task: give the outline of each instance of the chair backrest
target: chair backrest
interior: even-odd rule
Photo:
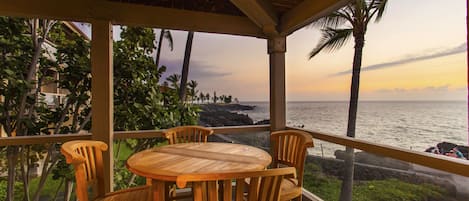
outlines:
[[[164,135],[168,140],[169,144],[185,143],[192,142],[207,142],[207,139],[209,135],[213,134],[213,130],[205,127],[199,126],[178,126],[180,127],[176,127],[168,129],[164,131]]]
[[[271,143],[272,155],[273,159],[272,166],[275,168],[286,166],[295,167],[297,171],[298,177],[298,185],[302,187],[303,179],[304,165],[308,147],[313,147],[313,141],[312,136],[307,133],[302,131],[292,130],[285,130],[281,131],[271,132]]]
[[[104,197],[105,193],[104,186],[104,173],[102,156],[102,152],[107,150],[108,146],[104,143],[100,141],[82,140],[78,141],[70,141],[63,144],[61,148],[61,153],[65,156],[67,164],[72,164],[75,170],[76,186],[76,194],[79,201],[88,201],[89,197],[88,190],[91,186],[92,192],[92,199],[100,197]]]
[[[220,197],[225,201],[232,201],[234,191],[234,195],[235,201],[279,201],[281,184],[284,177],[295,177],[296,172],[294,167],[288,167],[286,168],[282,168],[265,170],[248,172],[229,172],[221,173],[199,174],[193,174],[181,175],[176,178],[176,183],[180,188],[184,188],[188,182],[192,182],[194,201],[199,201],[203,200],[212,201],[217,201]],[[246,178],[250,180],[249,184],[245,183]],[[245,189],[248,190],[247,195],[245,195]],[[223,195],[219,196],[220,189]]]

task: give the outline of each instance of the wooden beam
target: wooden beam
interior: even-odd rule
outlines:
[[[233,126],[215,127],[211,127],[211,129],[213,129],[215,134],[238,134],[254,132],[260,132],[269,131],[270,125],[254,125],[250,126]]]
[[[185,10],[164,8],[160,7],[153,7],[119,3],[110,3],[109,2],[100,6],[101,10],[99,13],[104,16],[112,16],[113,22],[116,24],[133,25],[149,27],[155,27],[169,29],[183,30],[201,32],[216,33],[238,35],[259,37],[260,38],[265,38],[262,30],[258,27],[247,17],[234,16],[202,12],[189,11]]]
[[[247,16],[259,27],[263,30],[265,34],[270,35],[277,35],[278,33],[277,29],[278,21],[278,15],[275,11],[271,3],[264,0],[231,0],[231,2],[243,12]]]
[[[253,125],[249,126],[234,126],[214,127],[210,127],[208,128],[213,129],[215,134],[237,134],[254,132],[258,132],[269,131],[270,125]],[[114,139],[120,139],[118,140],[127,139],[135,139],[148,138],[163,137],[163,131],[165,130],[147,130],[143,131],[118,131],[114,132]]]
[[[285,129],[286,125],[286,105],[285,72],[285,63],[286,41],[286,36],[278,36],[268,39],[268,48],[270,68],[270,119],[271,131],[275,131]]]
[[[89,9],[90,5],[86,5],[92,1],[83,1],[73,0],[69,1],[55,0],[43,0],[39,1],[31,0],[0,0],[0,15],[3,16],[21,17],[32,18],[42,18],[62,20],[71,21],[75,21],[90,22],[91,18],[90,19]]]
[[[386,145],[382,145],[377,143],[344,136],[333,135],[320,133],[303,129],[288,127],[288,129],[300,130],[307,132],[312,135],[313,138],[341,145],[358,149],[371,153],[400,160],[425,166],[464,176],[469,177],[469,161],[425,152],[419,152]]]
[[[47,135],[27,136],[5,137],[0,138],[0,147],[3,146],[10,146],[29,145],[42,144],[57,143],[61,143],[74,140],[91,140],[91,134],[57,134],[55,135]]]
[[[56,143],[61,143],[74,140],[92,140],[92,133],[86,133],[84,134],[70,134],[50,135],[28,136],[6,137],[0,137],[0,146],[27,145],[41,144]],[[214,127],[210,127],[217,134],[243,134],[253,132],[258,132],[269,131],[271,125],[253,125],[249,126],[234,126]],[[150,138],[163,137],[163,130],[146,130],[142,131],[118,131],[114,132],[114,140],[133,139]]]
[[[97,21],[92,21],[91,61],[92,85],[92,134],[93,140],[98,140],[108,144],[108,150],[103,153],[104,167],[105,192],[108,193],[113,191],[113,50],[112,25],[109,21],[103,20]]]
[[[160,7],[105,1],[94,1],[72,0],[65,1],[59,0],[0,0],[0,15],[5,16],[9,16],[35,18],[43,18],[72,21],[85,22],[90,22],[93,20],[106,20],[116,24],[180,30],[237,35],[265,38],[262,30],[247,17],[218,14]]]
[[[116,140],[135,139],[154,138],[162,137],[164,136],[163,133],[164,130],[145,130],[143,131],[118,131],[114,132],[114,139]]]
[[[288,35],[299,29],[324,16],[336,10],[341,8],[350,2],[352,0],[304,0],[304,1],[286,13],[281,17],[279,29],[282,35]]]

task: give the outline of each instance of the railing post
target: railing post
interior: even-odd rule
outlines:
[[[104,188],[106,193],[113,191],[113,125],[113,50],[112,29],[112,25],[109,21],[103,20],[96,20],[92,22],[91,62],[92,68],[92,119],[92,139],[105,142],[108,146],[108,151],[103,153],[104,167]]]
[[[286,41],[286,36],[273,36],[268,39],[268,50],[270,66],[270,119],[271,131],[273,131],[285,129],[286,125],[286,104],[285,81],[285,63]]]

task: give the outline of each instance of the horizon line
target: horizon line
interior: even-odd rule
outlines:
[[[455,99],[457,100],[358,100],[358,102],[467,102],[467,100]],[[285,102],[349,102],[349,100],[288,100]],[[239,101],[239,103],[248,102],[269,102],[269,100],[249,100],[245,101]]]

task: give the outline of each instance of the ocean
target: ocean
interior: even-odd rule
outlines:
[[[466,146],[468,141],[467,114],[467,103],[464,101],[445,102],[417,101],[360,101],[358,107],[356,133],[356,138],[365,140],[381,144],[419,151],[423,151],[428,148],[444,141]],[[287,102],[287,126],[302,127],[306,129],[336,135],[346,135],[348,112],[348,102]],[[254,110],[239,112],[249,115],[255,122],[269,118],[269,102],[242,102],[241,104],[255,106]],[[314,140],[315,148],[310,150],[310,154],[329,156],[333,156],[334,150],[339,149],[343,149],[345,147],[325,142]]]

